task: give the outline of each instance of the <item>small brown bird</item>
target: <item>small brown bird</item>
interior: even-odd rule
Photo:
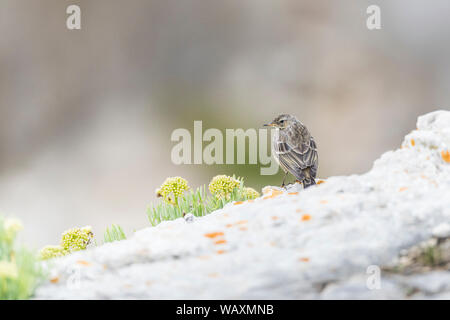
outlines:
[[[287,114],[282,114],[277,117],[270,123],[264,125],[277,128],[277,133],[273,136],[272,146],[275,158],[278,162],[285,172],[282,187],[284,187],[286,177],[288,172],[295,176],[303,185],[304,189],[314,184],[318,166],[318,157],[316,144],[313,138],[305,126],[294,116]]]

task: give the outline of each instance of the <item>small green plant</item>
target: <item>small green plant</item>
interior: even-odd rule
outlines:
[[[423,251],[420,257],[419,258],[424,265],[432,267],[438,266],[441,262],[441,256],[442,256],[440,248],[437,246],[427,246]]]
[[[21,247],[19,249],[15,244],[16,235],[22,228],[20,221],[15,219],[4,219],[0,217],[0,300],[8,299],[9,300],[26,299],[30,298],[39,282],[44,279],[45,274],[39,263],[35,257],[35,254]]]
[[[63,232],[61,240],[60,245],[55,246],[51,245],[50,246],[46,246],[40,250],[39,257],[41,260],[45,260],[63,256],[75,251],[84,250],[92,241],[94,235],[90,226],[88,226],[81,228],[74,228],[67,230]]]
[[[259,197],[259,193],[255,190],[244,186],[244,182],[242,178],[237,178],[224,175],[218,175],[213,178],[208,187],[211,195],[207,194],[205,185],[194,190],[190,189],[189,192],[185,192],[187,189],[187,181],[179,177],[173,178],[169,181],[183,181],[183,184],[175,184],[180,188],[165,188],[171,191],[172,197],[168,200],[163,196],[167,193],[161,191],[167,184],[168,179],[164,183],[157,191],[157,196],[163,197],[164,201],[149,207],[147,211],[148,219],[154,227],[163,221],[176,219],[182,217],[187,213],[191,213],[197,217],[204,216],[214,211],[222,208],[228,203],[236,201],[241,201],[253,199]],[[175,199],[172,198],[176,195]]]
[[[113,224],[110,228],[107,228],[105,233],[104,236],[104,243],[112,242],[116,241],[125,240],[126,238],[126,236],[122,228],[118,225]]]

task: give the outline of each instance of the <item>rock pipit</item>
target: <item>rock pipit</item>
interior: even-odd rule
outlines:
[[[282,187],[284,187],[285,180],[288,172],[294,176],[302,183],[304,188],[308,187],[315,184],[315,178],[317,173],[318,161],[318,157],[316,144],[313,138],[305,126],[294,116],[286,114],[282,114],[277,117],[270,123],[264,125],[277,128],[277,132],[274,136],[272,143],[275,158],[278,162],[285,172]]]

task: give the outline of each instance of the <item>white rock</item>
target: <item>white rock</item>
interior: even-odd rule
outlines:
[[[408,277],[401,277],[403,278],[400,282],[409,287],[419,290],[426,295],[430,295],[445,292],[450,292],[450,272],[446,271],[434,271],[429,273],[413,275]]]
[[[446,223],[442,223],[432,229],[432,235],[437,238],[446,238],[450,237],[450,224]]]
[[[55,260],[52,269],[58,276],[58,281],[48,282],[37,289],[36,299],[228,299],[283,299],[320,298],[324,287],[331,283],[339,283],[340,287],[329,287],[323,294],[330,297],[358,298],[364,288],[364,280],[357,283],[349,281],[356,276],[365,279],[367,266],[388,264],[403,250],[431,237],[433,227],[450,220],[450,164],[445,161],[441,152],[450,149],[450,112],[440,111],[419,117],[418,129],[406,136],[402,148],[383,154],[366,174],[327,178],[325,183],[304,190],[294,185],[288,192],[274,187],[256,201],[229,205],[188,225],[183,218],[162,223],[156,227],[149,227],[135,233],[130,239],[108,244]],[[379,298],[398,296],[400,291],[390,285],[389,292],[368,293],[367,297]],[[67,287],[74,266],[78,268],[79,288]]]

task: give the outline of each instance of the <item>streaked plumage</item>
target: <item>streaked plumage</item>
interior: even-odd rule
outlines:
[[[315,178],[317,173],[318,161],[317,147],[313,138],[305,126],[297,119],[293,115],[283,114],[276,118],[268,125],[278,129],[273,139],[272,144],[274,155],[280,165],[286,173],[285,178],[288,172],[295,176],[301,182],[305,188],[315,184]]]

